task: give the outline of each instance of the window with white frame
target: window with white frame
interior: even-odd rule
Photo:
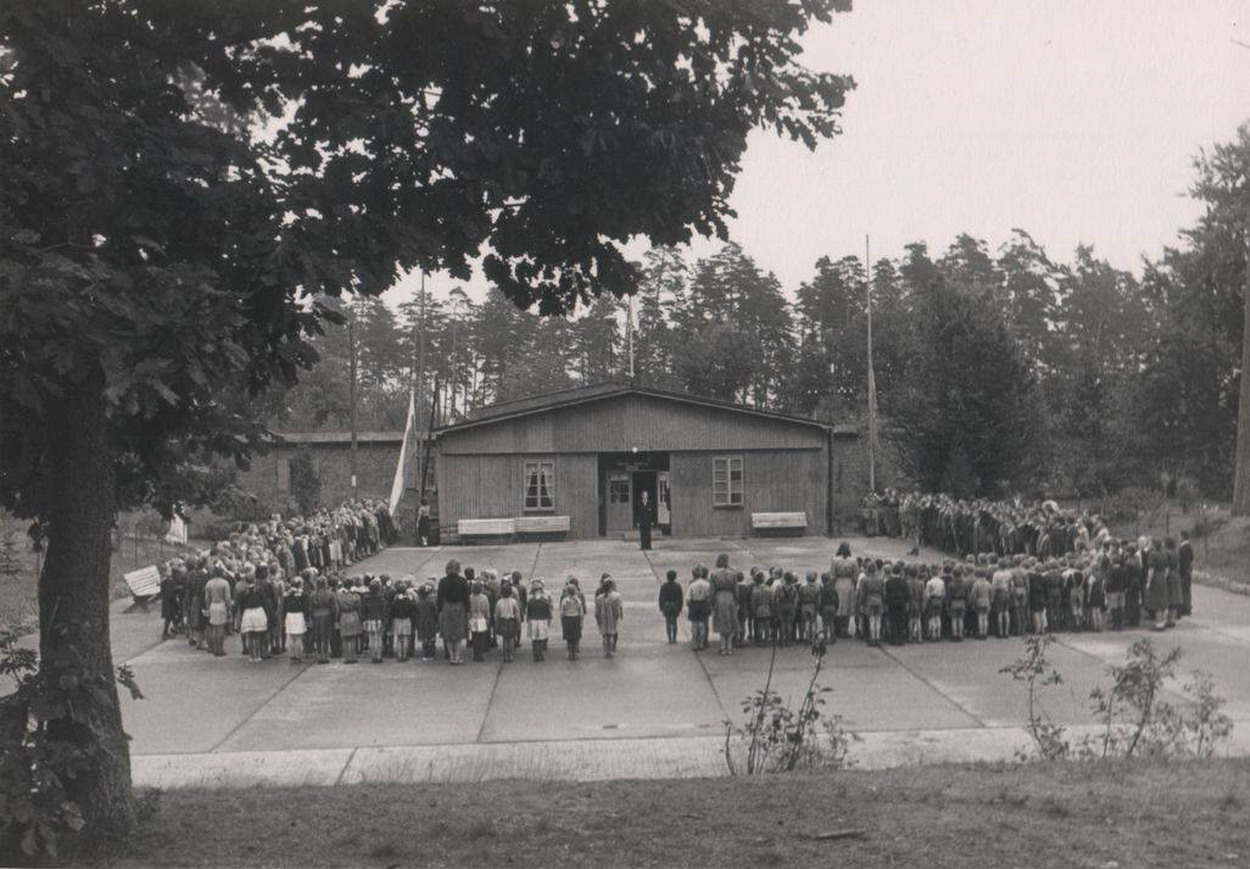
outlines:
[[[744,502],[743,487],[743,458],[739,456],[724,456],[713,458],[713,506],[718,507],[742,506]]]
[[[554,495],[555,490],[554,461],[525,461],[524,466],[524,494],[523,509],[528,510],[555,510]]]

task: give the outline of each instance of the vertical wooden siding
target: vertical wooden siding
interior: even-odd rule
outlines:
[[[824,530],[827,484],[827,461],[824,449],[778,451],[713,451],[672,453],[670,459],[672,475],[673,536],[742,536],[751,534],[750,513],[755,512],[807,512],[809,534],[822,534]],[[712,501],[712,459],[719,455],[743,455],[743,488],[744,502],[742,507],[714,507]]]
[[[458,519],[481,518],[503,518],[523,515],[524,461],[546,460],[555,462],[555,509],[534,514],[568,515],[571,520],[570,538],[598,536],[598,501],[597,454],[551,454],[440,455],[437,467],[439,490],[440,523],[445,529],[454,530]]]

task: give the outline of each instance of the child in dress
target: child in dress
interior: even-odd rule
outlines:
[[[471,592],[469,600],[469,628],[474,662],[480,662],[484,660],[484,654],[488,645],[491,605],[484,583],[480,581],[474,581],[471,586]]]
[[[595,600],[595,617],[601,633],[605,658],[614,658],[618,636],[619,624],[623,616],[622,600],[613,580],[605,574]]]
[[[301,577],[297,576],[293,577],[285,593],[283,601],[284,625],[287,646],[291,654],[290,662],[293,666],[301,661],[301,654],[304,647],[304,636],[307,630],[306,609],[306,597]]]
[[[560,607],[562,633],[567,647],[568,659],[573,662],[578,658],[584,618],[586,610],[580,591],[574,579],[570,576],[570,580],[565,586],[561,594]]]

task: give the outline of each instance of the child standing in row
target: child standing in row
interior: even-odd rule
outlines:
[[[568,660],[573,661],[578,659],[584,617],[586,612],[584,600],[574,578],[570,577],[561,594],[560,607],[562,633],[567,646]]]
[[[501,596],[495,607],[495,616],[497,631],[503,641],[503,662],[513,662],[516,643],[518,638],[521,611],[519,602],[513,595],[513,589],[510,582],[504,582],[501,588]]]
[[[542,581],[536,579],[532,581],[526,607],[527,632],[531,642],[532,656],[535,662],[543,662],[547,646],[552,610],[551,600],[545,589]]]
[[[474,580],[471,589],[471,593],[469,601],[469,630],[474,662],[482,662],[489,640],[491,604],[484,582]]]
[[[605,658],[614,658],[618,635],[618,626],[623,617],[622,600],[613,580],[605,573],[595,600],[595,617],[602,636]]]
[[[437,638],[439,619],[432,581],[428,580],[418,590],[416,606],[416,636],[422,647],[422,661],[431,661],[435,659],[437,647]]]

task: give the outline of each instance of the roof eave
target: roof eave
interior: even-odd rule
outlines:
[[[476,420],[470,420],[436,429],[430,434],[436,438],[449,433],[456,433],[483,426],[556,410],[610,399],[632,394],[647,396],[750,415],[770,420],[814,427],[827,431],[831,426],[820,421],[784,415],[686,394],[669,392],[641,387],[623,386],[619,389],[582,397],[565,399],[547,404],[520,409],[514,413],[507,413]]]

